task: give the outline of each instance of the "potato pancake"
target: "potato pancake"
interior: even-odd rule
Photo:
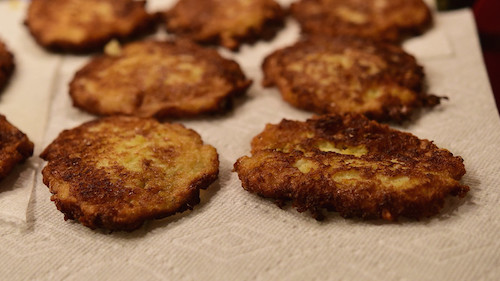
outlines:
[[[13,55],[7,48],[5,44],[1,41],[0,42],[0,91],[6,86],[9,80],[12,75],[15,68],[14,56]]]
[[[133,115],[143,117],[190,117],[208,113],[218,113],[226,111],[231,107],[233,98],[246,92],[247,88],[251,85],[251,81],[246,79],[238,64],[234,61],[221,57],[216,50],[205,48],[184,40],[176,41],[157,41],[147,40],[128,44],[121,48],[111,49],[110,54],[101,55],[94,58],[76,74],[70,85],[70,93],[74,106],[97,115]]]
[[[217,179],[219,166],[218,155],[214,147],[204,144],[197,133],[179,124],[160,123],[154,119],[144,119],[135,117],[115,116],[87,122],[73,129],[63,131],[42,153],[41,157],[49,162],[42,171],[44,183],[48,186],[57,207],[65,215],[65,219],[73,219],[90,228],[103,228],[111,230],[132,230],[141,226],[145,220],[162,218],[192,208],[200,201],[199,196],[200,189],[205,189]]]
[[[363,114],[371,119],[382,121],[399,121],[409,118],[415,109],[427,106],[431,107],[439,104],[441,98],[426,94],[423,89],[424,77],[423,68],[417,64],[416,59],[407,53],[400,47],[393,44],[378,42],[367,39],[343,36],[330,38],[315,37],[300,41],[291,46],[283,48],[274,52],[265,58],[263,65],[264,76],[263,85],[268,87],[273,86],[278,87],[284,100],[296,107],[321,114],[330,113],[339,114],[350,113]]]
[[[283,25],[285,14],[283,10],[279,4],[273,0],[179,0],[175,6],[165,13],[165,18],[167,30],[181,37],[184,37],[202,43],[217,44],[232,50],[236,50],[245,42],[251,43],[261,39],[271,39]]]
[[[379,40],[396,41],[401,41],[404,37],[421,33],[430,26],[432,19],[430,11],[426,4],[421,0],[301,0],[292,4],[290,9],[292,14],[298,21],[301,26],[303,33],[332,36],[343,35],[366,37]]]
[[[395,130],[359,115],[326,115],[313,118],[304,122],[285,120],[276,125],[268,124],[263,132],[256,136],[252,142],[252,155],[242,157],[233,165],[245,190],[275,200],[279,204],[291,200],[293,205],[300,212],[309,210],[315,217],[321,218],[321,210],[325,208],[339,212],[342,217],[359,217],[369,219],[395,220],[401,216],[417,219],[437,214],[442,207],[446,196],[451,195],[464,197],[469,190],[468,186],[462,185],[459,181],[466,171],[461,157],[455,156],[446,149],[440,149],[429,140],[422,140],[411,134]]]
[[[5,116],[0,114],[0,179],[5,178],[14,167],[16,165],[23,162],[33,154],[34,145],[26,135],[8,121]]]
[[[25,23],[36,41],[42,46],[53,51],[84,53],[100,50],[106,43],[112,39],[124,40],[134,36],[153,31],[157,22],[157,17],[146,12],[145,7],[146,1],[122,0],[32,0],[29,6]]]

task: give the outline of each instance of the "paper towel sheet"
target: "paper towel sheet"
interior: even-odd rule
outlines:
[[[16,1],[0,1],[0,40],[4,41],[10,51],[14,54],[16,67],[15,71],[8,85],[0,95],[0,113],[6,116],[8,121],[25,133],[35,145],[35,156],[26,161],[24,165],[15,169],[8,178],[0,182],[0,222],[10,222],[22,227],[27,219],[26,215],[29,202],[35,182],[35,174],[40,162],[37,156],[41,148],[52,94],[52,88],[61,58],[55,55],[47,54],[34,43],[22,23],[24,19],[25,2]]]
[[[244,191],[232,167],[237,158],[250,153],[250,140],[269,123],[278,123],[282,118],[306,120],[312,113],[296,110],[283,101],[276,89],[263,89],[260,85],[262,76],[260,66],[262,59],[274,49],[293,43],[298,37],[298,25],[290,19],[286,27],[273,41],[244,47],[237,54],[222,50],[223,55],[236,59],[254,83],[247,96],[238,100],[234,110],[224,116],[176,121],[198,131],[205,142],[217,147],[221,162],[219,180],[203,193],[201,203],[191,211],[161,220],[148,222],[140,229],[131,233],[94,231],[74,222],[66,221],[50,200],[50,194],[37,170],[36,183],[29,209],[27,227],[23,229],[7,224],[0,224],[0,275],[12,280],[138,280],[483,280],[498,280],[500,276],[500,243],[497,238],[500,228],[500,195],[498,191],[500,122],[481,56],[472,16],[468,10],[437,14],[433,33],[415,39],[404,47],[414,53],[425,68],[430,92],[450,97],[441,106],[423,113],[412,121],[398,128],[428,139],[464,158],[467,171],[462,182],[472,188],[467,197],[461,200],[452,197],[440,214],[430,219],[393,223],[342,218],[330,212],[325,221],[319,222],[291,208],[280,209],[271,202]],[[47,145],[64,129],[71,128],[95,117],[72,107],[67,91],[67,85],[76,70],[86,63],[88,57],[64,56],[55,71],[56,82],[53,86],[53,97],[43,145]],[[152,7],[167,7],[173,1],[151,1]],[[22,38],[20,44],[30,44],[30,38]],[[425,39],[435,45],[433,49],[424,44]],[[279,1],[287,5],[291,1]]]

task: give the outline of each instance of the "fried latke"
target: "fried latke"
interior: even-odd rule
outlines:
[[[0,114],[0,179],[5,178],[14,167],[16,165],[23,162],[33,154],[34,145],[26,135],[8,121],[5,116]]]
[[[217,178],[219,162],[217,153],[214,147],[204,144],[197,133],[179,124],[160,123],[154,119],[121,116],[103,118],[85,123],[73,129],[64,131],[42,152],[41,157],[49,162],[42,171],[44,183],[48,186],[57,207],[65,215],[65,219],[73,219],[90,228],[103,228],[111,230],[132,230],[141,226],[145,220],[162,218],[189,209],[200,202],[199,191],[208,187]]]
[[[232,50],[237,50],[242,43],[246,42],[251,43],[261,39],[271,39],[283,25],[285,14],[283,10],[279,4],[273,0],[179,0],[175,6],[165,13],[166,27],[168,31],[180,36],[202,43],[217,44]]]
[[[298,21],[301,26],[303,33],[332,36],[345,35],[367,37],[378,40],[401,41],[405,36],[419,34],[428,28],[432,20],[430,11],[426,4],[421,0],[301,0],[292,4],[290,9],[292,14]]]
[[[50,50],[57,51],[82,53],[100,50],[111,39],[125,40],[131,37],[152,31],[156,23],[156,16],[148,14],[145,9],[146,1],[122,0],[32,0],[29,6],[25,23],[33,36],[40,45]]]
[[[0,42],[0,91],[5,87],[11,76],[13,72],[15,67],[14,58],[13,54],[8,50],[5,44],[1,41]]]
[[[424,93],[423,88],[424,75],[423,68],[418,65],[414,57],[406,53],[401,47],[391,44],[378,42],[367,39],[351,37],[340,37],[326,38],[314,37],[298,42],[291,46],[276,51],[266,57],[263,63],[264,78],[263,85],[268,87],[276,85],[279,89],[284,100],[296,107],[307,110],[313,111],[319,114],[330,113],[340,114],[347,113],[358,113],[379,121],[400,121],[409,117],[412,112],[417,108],[439,104],[440,98]]]
[[[134,115],[144,117],[189,117],[207,113],[213,113],[225,111],[231,106],[233,97],[244,93],[252,82],[246,79],[238,64],[234,61],[223,58],[215,50],[201,47],[193,43],[185,41],[153,41],[147,40],[126,45],[114,55],[105,55],[97,56],[78,72],[70,84],[70,93],[74,106],[98,115]]]
[[[322,208],[338,211],[342,217],[360,217],[368,219],[382,218],[386,220],[395,220],[401,216],[417,219],[437,214],[442,207],[446,196],[451,195],[464,197],[470,188],[458,182],[466,172],[461,157],[455,156],[447,150],[439,148],[430,141],[419,139],[411,134],[395,130],[359,115],[324,115],[303,122],[284,120],[277,125],[267,125],[264,131],[255,137],[252,142],[252,156],[239,158],[234,166],[245,190],[266,197],[275,199],[278,204],[290,200],[300,213],[307,210],[317,217],[321,217]]]

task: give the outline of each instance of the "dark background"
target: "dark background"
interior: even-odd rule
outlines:
[[[497,109],[500,109],[500,0],[477,0],[473,1],[467,0],[456,0],[456,4],[462,6],[469,6],[473,9],[480,39],[485,63],[487,68],[490,81],[496,101]],[[455,7],[447,7],[451,9]]]
[[[496,101],[497,109],[500,109],[500,0],[436,0],[438,10],[443,11],[467,7],[472,7],[476,21],[479,36],[483,53],[483,57],[487,68],[490,82]]]

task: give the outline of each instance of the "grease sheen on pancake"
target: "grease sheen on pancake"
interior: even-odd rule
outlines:
[[[351,113],[363,114],[368,117],[380,121],[400,121],[407,118],[418,108],[426,106],[434,106],[440,102],[440,98],[425,93],[423,88],[424,78],[423,68],[417,63],[415,58],[396,45],[361,38],[340,36],[331,38],[313,37],[298,42],[291,46],[280,49],[267,56],[263,63],[264,79],[263,86],[277,86],[284,100],[296,107],[315,112],[319,114],[330,113],[340,114]]]
[[[0,114],[0,179],[5,178],[16,165],[23,162],[33,154],[34,145],[25,134],[7,120],[5,116]]]
[[[245,76],[236,62],[222,57],[215,50],[201,47],[188,41],[157,41],[147,40],[127,44],[115,54],[98,56],[92,59],[88,64],[78,71],[70,84],[70,94],[75,106],[92,113],[100,115],[132,115],[144,117],[190,117],[208,113],[218,113],[226,111],[231,106],[233,98],[238,95],[244,94],[251,83]]]
[[[154,119],[145,119],[134,117],[117,116],[99,119],[85,123],[75,128],[63,131],[42,153],[41,157],[49,162],[42,171],[44,183],[48,186],[57,207],[65,215],[65,219],[73,219],[90,228],[103,228],[111,230],[132,230],[141,226],[145,220],[162,218],[191,208],[200,202],[199,195],[200,189],[204,189],[217,179],[219,163],[216,149],[209,145],[204,144],[199,134],[179,124],[160,123]]]
[[[370,219],[381,218],[387,220],[395,220],[401,216],[419,219],[437,214],[443,206],[445,198],[450,195],[464,196],[470,188],[458,182],[465,173],[462,158],[438,147],[430,141],[419,139],[411,134],[395,130],[359,115],[326,115],[310,119],[305,122],[285,120],[275,125],[268,124],[263,132],[256,136],[252,142],[252,155],[239,158],[234,166],[245,190],[275,200],[280,204],[289,200],[301,212],[309,210],[315,217],[321,217],[321,210],[325,208],[339,212],[342,217],[360,217]]]
[[[50,50],[70,52],[88,52],[100,50],[111,39],[125,40],[131,37],[152,31],[156,23],[156,16],[148,14],[145,8],[146,1],[122,0],[32,0],[29,5],[25,23],[33,36],[40,45]]]
[[[290,10],[292,15],[297,19],[301,26],[303,33],[332,36],[343,35],[366,37],[378,40],[401,41],[404,37],[421,33],[427,29],[431,23],[432,19],[430,11],[426,4],[421,0],[302,0],[292,3]]]
[[[180,36],[202,43],[217,44],[232,50],[238,49],[241,44],[245,42],[253,42],[259,39],[271,39],[275,34],[283,25],[284,18],[285,14],[280,5],[273,0],[181,0],[165,14],[166,26],[168,31]]]

